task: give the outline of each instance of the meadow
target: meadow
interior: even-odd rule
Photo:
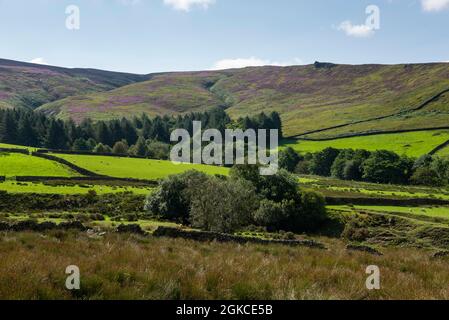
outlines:
[[[301,153],[314,152],[318,152],[326,148],[331,147],[338,149],[364,149],[370,151],[381,150],[379,149],[392,151],[400,155],[406,155],[412,157],[419,157],[428,153],[440,145],[449,140],[449,130],[436,130],[434,131],[421,131],[391,134],[380,134],[368,136],[342,138],[324,141],[286,140],[283,146],[287,146],[291,147],[296,151]]]
[[[0,299],[284,299],[288,300],[305,299],[449,299],[449,262],[448,258],[432,259],[429,252],[415,249],[397,248],[383,249],[384,256],[373,256],[366,253],[346,251],[344,242],[325,238],[329,250],[275,246],[205,243],[128,235],[108,234],[103,236],[74,233],[49,232],[43,236],[35,233],[0,233],[0,250],[2,254],[0,261]],[[81,290],[71,292],[65,289],[65,267],[77,264],[81,272]],[[370,264],[379,266],[381,273],[381,290],[368,291],[364,285],[367,277],[365,270]]]
[[[0,176],[12,177],[19,176],[40,176],[63,177],[75,177],[80,175],[63,165],[49,160],[17,153],[0,153]]]
[[[0,181],[0,191],[6,191],[10,193],[26,193],[49,194],[71,195],[82,194],[86,194],[91,191],[95,191],[95,193],[100,195],[114,193],[131,192],[135,194],[146,195],[150,193],[153,188],[149,187],[118,186],[97,185],[87,184],[50,185],[43,183],[24,182],[8,181],[1,183]]]
[[[426,216],[436,218],[442,218],[447,219],[449,224],[449,207],[445,206],[424,207],[412,207],[390,206],[358,206],[356,205],[351,207],[347,206],[329,206],[330,209],[347,210],[361,210],[378,212],[389,213],[404,213],[412,215],[421,216]]]
[[[223,167],[189,164],[174,164],[170,161],[127,158],[112,157],[106,156],[95,156],[55,154],[56,156],[66,160],[76,165],[101,175],[105,175],[120,178],[131,178],[151,180],[156,180],[164,178],[170,175],[178,174],[190,170],[197,170],[209,174],[228,175],[229,169]]]

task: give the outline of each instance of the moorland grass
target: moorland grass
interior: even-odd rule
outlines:
[[[303,154],[309,152],[313,153],[318,152],[326,148],[331,147],[338,149],[364,149],[369,151],[382,150],[387,150],[392,151],[400,155],[406,155],[410,157],[419,157],[428,153],[440,145],[449,140],[449,130],[436,130],[434,131],[421,131],[392,134],[381,134],[368,136],[343,138],[326,141],[314,141],[292,140],[286,140],[282,146],[291,147],[298,152]]]
[[[171,175],[182,173],[189,170],[197,170],[212,175],[216,174],[225,175],[229,174],[229,169],[223,167],[189,164],[175,164],[170,161],[142,159],[101,156],[67,155],[63,154],[54,154],[78,166],[102,175],[121,178],[131,178],[153,180],[161,179]]]
[[[145,238],[128,235],[107,234],[104,238],[94,237],[78,233],[55,231],[42,235],[35,233],[0,233],[0,250],[2,254],[0,261],[0,299],[293,299],[449,299],[449,259],[432,259],[429,251],[401,248],[382,248],[383,256],[374,256],[360,252],[349,252],[345,250],[345,243],[338,240],[325,240],[329,250],[321,250],[306,248],[297,248],[274,245],[200,243],[184,240]],[[66,267],[75,264],[81,269],[81,290],[69,291],[65,289]],[[370,264],[379,266],[381,273],[381,290],[367,291],[365,284],[367,277],[365,270]]]
[[[15,176],[40,176],[63,177],[70,177],[81,176],[64,165],[49,160],[22,154],[14,153],[0,153],[0,176],[14,177]]]

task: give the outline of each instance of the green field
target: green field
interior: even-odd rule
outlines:
[[[339,149],[363,149],[373,151],[382,149],[392,151],[400,155],[406,155],[412,157],[418,157],[428,153],[438,146],[449,140],[449,130],[437,130],[433,131],[421,131],[393,134],[381,134],[368,136],[343,138],[326,141],[314,141],[292,140],[286,140],[283,146],[289,146],[301,153],[314,152],[318,152],[326,148],[331,147]]]
[[[15,149],[26,149],[30,151],[35,151],[37,148],[30,147],[17,145],[8,144],[0,143],[0,148]]]
[[[57,156],[88,170],[103,175],[120,178],[131,178],[153,180],[161,179],[174,174],[178,174],[190,170],[197,170],[209,174],[215,174],[228,175],[229,169],[221,167],[189,164],[182,164],[176,165],[169,161],[151,160],[145,159],[125,158],[101,156],[67,155],[57,154]]]
[[[0,153],[0,176],[14,177],[15,176],[40,176],[63,177],[70,177],[79,176],[79,174],[60,164],[52,161],[22,154],[12,153]]]
[[[337,206],[329,206],[330,209],[347,210],[363,210],[379,212],[386,213],[405,213],[415,215],[425,216],[437,218],[442,218],[449,219],[449,207],[442,206],[428,207],[412,207],[390,206]]]
[[[105,194],[127,192],[131,192],[135,194],[139,194],[146,195],[151,192],[152,188],[148,187],[115,186],[97,185],[48,185],[41,183],[23,182],[7,181],[0,184],[0,191],[6,191],[10,193],[28,193],[51,194],[60,194],[64,195],[75,194],[86,194],[91,190],[95,191],[98,195]]]

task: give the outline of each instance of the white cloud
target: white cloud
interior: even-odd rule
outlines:
[[[204,9],[206,9],[211,5],[215,3],[215,0],[164,0],[164,4],[165,4],[172,7],[173,9],[187,12],[191,10],[192,7],[201,7]]]
[[[375,31],[373,28],[365,24],[357,25],[353,25],[351,21],[343,21],[337,28],[338,30],[343,31],[349,36],[361,38],[365,38],[374,35]]]
[[[30,63],[36,64],[47,65],[49,64],[46,62],[44,58],[40,57],[39,58],[35,58],[30,61]]]
[[[435,11],[440,11],[449,8],[449,0],[421,0],[422,6],[424,11],[430,12]]]
[[[293,61],[283,62],[279,62],[262,59],[254,57],[248,58],[224,59],[215,63],[211,70],[219,70],[239,68],[249,67],[262,66],[285,66],[299,64],[303,63],[299,58],[295,58]]]

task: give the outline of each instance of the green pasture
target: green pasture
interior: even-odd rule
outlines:
[[[0,176],[12,177],[15,176],[40,176],[63,177],[71,177],[78,176],[80,175],[65,166],[49,160],[17,153],[0,153]]]
[[[449,207],[445,206],[423,207],[415,207],[393,206],[332,206],[328,206],[329,209],[335,209],[339,210],[348,211],[360,210],[377,212],[384,213],[403,213],[422,216],[426,216],[436,218],[444,218],[449,219]]]
[[[0,191],[6,191],[10,193],[27,193],[50,194],[72,195],[79,194],[86,194],[90,191],[94,191],[98,194],[106,194],[128,192],[136,194],[146,195],[151,192],[152,188],[148,187],[115,186],[97,185],[49,185],[41,183],[25,182],[7,181],[0,184]]]
[[[99,174],[113,177],[124,178],[131,178],[151,180],[155,180],[164,178],[170,175],[182,173],[189,170],[196,170],[213,175],[215,174],[228,175],[229,169],[223,167],[189,164],[175,164],[169,161],[128,158],[124,158],[105,156],[63,155],[65,154],[57,154],[57,156],[66,160],[76,165]]]
[[[436,130],[432,131],[420,131],[392,134],[381,134],[369,136],[344,138],[325,141],[308,141],[288,139],[284,141],[283,147],[291,147],[301,153],[318,152],[326,148],[331,147],[338,149],[363,149],[371,151],[380,150],[387,150],[392,151],[400,155],[406,155],[412,157],[418,157],[428,153],[438,146],[449,140],[449,130]]]

